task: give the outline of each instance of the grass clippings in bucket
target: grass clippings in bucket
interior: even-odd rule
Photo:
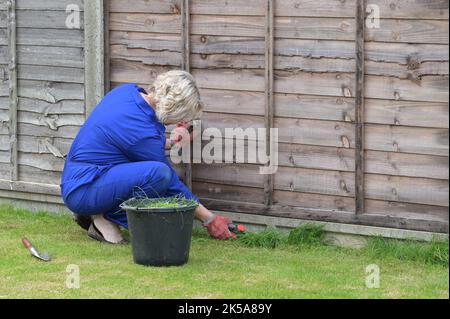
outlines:
[[[198,206],[198,203],[194,200],[176,196],[177,197],[159,198],[151,198],[145,197],[133,198],[125,202],[123,205],[124,208],[129,207],[134,208],[138,210],[159,209],[183,209]]]

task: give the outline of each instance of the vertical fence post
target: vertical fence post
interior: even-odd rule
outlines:
[[[16,0],[7,0],[8,18],[8,36],[9,58],[8,76],[9,80],[9,130],[10,152],[10,177],[11,181],[18,181],[18,134],[17,129],[18,123],[18,95],[17,72],[17,61],[16,38],[17,27],[16,18]]]
[[[103,97],[105,85],[104,84],[105,79],[104,72],[104,9],[104,1],[100,0],[90,1],[84,1],[84,22],[85,44],[85,94],[86,116],[87,118],[88,116]]]
[[[182,45],[182,69],[190,73],[190,5],[189,0],[182,0],[181,6],[182,22],[182,33],[181,37]]]
[[[187,72],[190,72],[190,7],[189,0],[181,0],[181,24],[182,22],[181,31],[181,38],[182,60],[182,69]],[[190,161],[184,165],[185,171],[185,182],[189,189],[192,189],[192,154],[190,154]]]
[[[364,178],[365,164],[365,144],[364,107],[365,85],[365,59],[364,52],[365,34],[366,0],[357,0],[356,11],[356,61],[355,114],[356,131],[355,132],[355,187],[356,215],[363,214],[365,209],[365,182]]]
[[[270,149],[270,142],[271,134],[270,130],[274,125],[274,98],[273,94],[274,72],[273,60],[274,52],[274,7],[273,2],[276,0],[266,0],[265,46],[265,117],[266,139],[266,151]],[[273,203],[273,191],[274,187],[273,174],[265,174],[264,189],[265,204],[268,209]]]
[[[104,91],[105,93],[109,92],[111,88],[110,87],[110,27],[109,23],[110,17],[110,7],[109,0],[105,0],[103,6],[104,6],[103,11],[104,9],[104,26],[103,24],[104,30]]]

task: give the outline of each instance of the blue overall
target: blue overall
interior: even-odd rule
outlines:
[[[106,95],[94,110],[81,129],[72,145],[66,160],[61,183],[62,196],[67,207],[76,214],[85,215],[103,214],[108,220],[127,228],[128,224],[125,212],[120,209],[119,205],[124,201],[136,195],[144,194],[150,197],[182,196],[199,201],[180,180],[165,156],[165,126],[159,122],[153,109],[139,93],[146,92],[135,84],[126,84],[116,88]]]

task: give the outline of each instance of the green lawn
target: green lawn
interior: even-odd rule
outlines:
[[[197,234],[193,239],[189,263],[182,267],[160,268],[149,268],[136,265],[132,262],[131,246],[113,246],[99,243],[89,239],[83,230],[74,223],[69,215],[55,215],[43,213],[31,213],[6,206],[0,206],[0,298],[297,298],[449,298],[449,278],[448,265],[429,263],[418,261],[403,261],[395,257],[370,254],[365,250],[346,249],[321,245],[298,247],[284,245],[274,249],[250,248],[239,242],[218,242]],[[51,263],[40,262],[31,257],[21,244],[21,236],[27,236],[37,247],[50,252],[54,259]],[[367,289],[365,267],[371,264],[379,265],[381,272],[379,289]],[[80,289],[70,289],[66,288],[66,267],[71,264],[78,265],[80,270]]]

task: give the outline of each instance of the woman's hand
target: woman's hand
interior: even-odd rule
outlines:
[[[215,216],[214,216],[213,220],[203,226],[207,229],[210,236],[216,239],[223,240],[227,240],[231,238],[236,238],[236,234],[232,233],[229,229],[229,225],[233,222],[228,218],[223,216],[217,215]]]
[[[181,122],[176,125],[176,126],[171,135],[171,140],[170,138],[171,146],[176,145],[180,147],[182,147],[188,144],[193,141],[194,137],[193,130],[193,126],[190,124],[186,122]]]
[[[215,215],[202,205],[201,204],[195,209],[195,214],[196,218],[197,218],[203,222],[203,226],[207,229],[210,236],[217,239],[222,240],[226,240],[230,238],[236,238],[236,234],[230,232],[228,227],[232,222],[230,219],[219,215]]]

